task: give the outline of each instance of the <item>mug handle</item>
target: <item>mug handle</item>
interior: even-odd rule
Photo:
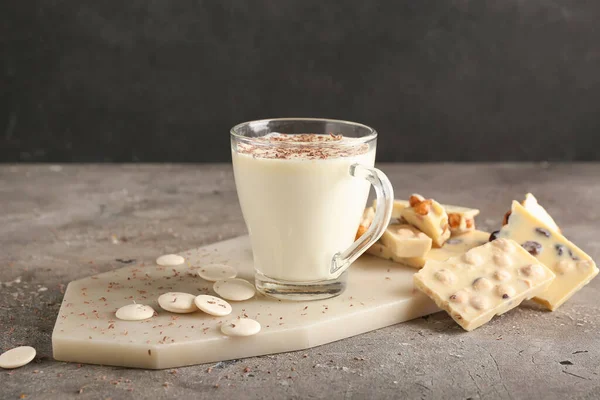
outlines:
[[[339,277],[350,265],[382,236],[390,221],[393,209],[394,195],[392,186],[386,175],[378,169],[366,167],[359,164],[351,164],[349,171],[351,176],[365,179],[371,183],[375,190],[377,203],[376,212],[372,222],[367,231],[362,235],[345,251],[336,253],[333,257],[330,269],[330,273],[335,278]]]

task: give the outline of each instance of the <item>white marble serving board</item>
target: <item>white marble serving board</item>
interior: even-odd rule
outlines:
[[[231,302],[234,312],[226,317],[215,317],[199,312],[188,314],[173,314],[160,309],[156,301],[160,294],[171,291],[187,292],[193,294],[212,293],[212,284],[198,277],[195,270],[204,264],[226,263],[238,269],[240,277],[253,282],[252,258],[248,236],[243,236],[181,253],[186,259],[186,263],[177,267],[162,267],[155,265],[134,265],[72,282],[68,285],[52,336],[54,359],[65,361],[155,369],[169,368],[304,349],[324,344],[433,313],[439,311],[432,301],[413,288],[412,277],[414,269],[367,255],[360,258],[350,269],[347,291],[335,298],[309,302],[291,302],[275,300],[259,295],[249,301]],[[220,332],[220,323],[239,316],[256,319],[262,326],[261,333],[250,337],[227,337]],[[122,321],[115,318],[115,310],[134,301],[152,306],[159,315],[144,321]],[[449,253],[459,253],[485,240],[488,234],[476,232],[462,238],[463,243],[432,251],[432,258],[446,258]]]

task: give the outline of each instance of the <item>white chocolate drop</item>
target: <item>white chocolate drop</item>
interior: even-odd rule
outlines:
[[[169,267],[173,266],[177,266],[183,264],[185,261],[184,257],[174,254],[168,254],[159,257],[156,259],[156,263],[161,266]]]
[[[255,320],[248,318],[243,318],[229,321],[222,324],[221,329],[222,333],[228,336],[235,336],[239,337],[244,336],[251,336],[256,334],[260,332],[261,326],[259,322]]]
[[[140,304],[128,304],[118,309],[115,314],[118,319],[129,321],[138,321],[147,319],[152,317],[155,312],[153,308],[149,306]]]
[[[233,301],[245,301],[255,296],[255,287],[249,282],[245,280],[237,278],[232,279],[222,280],[215,282],[212,289],[220,296],[225,299]]]
[[[196,306],[202,311],[208,314],[215,316],[225,316],[231,314],[232,308],[230,304],[224,300],[214,296],[208,295],[198,295],[194,301]]]
[[[230,279],[237,277],[237,270],[229,265],[221,264],[210,264],[201,267],[198,271],[198,275],[203,279],[208,281],[215,282],[219,280]]]
[[[9,369],[18,368],[23,366],[27,364],[32,361],[35,357],[36,351],[33,347],[27,346],[20,346],[7,351],[0,355],[0,368]]]
[[[187,293],[177,292],[170,292],[159,296],[158,301],[160,307],[167,311],[175,313],[189,313],[197,311],[197,307],[194,302],[196,296]]]

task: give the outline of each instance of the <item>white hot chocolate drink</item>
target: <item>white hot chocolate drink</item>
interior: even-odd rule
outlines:
[[[252,244],[255,268],[266,277],[289,282],[308,282],[332,279],[330,269],[333,256],[352,245],[371,186],[367,180],[349,175],[349,170],[354,163],[367,167],[374,167],[375,147],[359,140],[338,135],[296,134],[271,133],[254,139],[252,143],[238,143],[232,150],[233,167],[239,199]]]

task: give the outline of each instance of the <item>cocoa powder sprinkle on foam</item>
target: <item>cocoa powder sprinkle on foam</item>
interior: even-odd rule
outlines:
[[[359,139],[345,137],[331,133],[327,135],[317,134],[290,134],[272,133],[264,136],[252,139],[254,143],[237,143],[237,149],[238,153],[247,154],[257,158],[280,159],[324,159],[345,157],[361,155],[369,151],[369,145],[363,142]]]

